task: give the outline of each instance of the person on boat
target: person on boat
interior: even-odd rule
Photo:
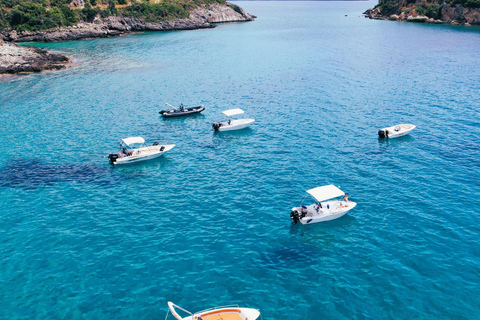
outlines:
[[[348,198],[349,194],[347,193],[346,193],[342,201],[342,206],[346,207],[348,202],[350,202]]]
[[[123,146],[122,153],[126,156],[128,156],[129,155],[128,150],[124,147]]]
[[[183,102],[182,104],[181,102],[180,108],[179,108],[182,113],[184,110]]]
[[[231,123],[231,119],[228,120],[228,125],[232,124]]]
[[[304,216],[308,217],[312,217],[314,215],[310,212],[309,212],[305,206],[301,206],[300,208],[300,212],[303,213],[307,214]]]

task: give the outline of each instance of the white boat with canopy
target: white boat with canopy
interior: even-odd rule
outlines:
[[[115,165],[122,164],[126,164],[154,159],[162,155],[176,146],[174,144],[166,145],[161,145],[156,142],[149,146],[145,145],[145,140],[141,137],[129,137],[119,141],[120,147],[120,151],[116,153],[107,155],[111,164]]]
[[[407,135],[414,129],[416,128],[416,126],[412,124],[399,124],[397,125],[380,129],[378,132],[379,137],[382,138],[395,138]]]
[[[234,119],[236,120],[229,119],[228,121],[222,122],[217,122],[212,125],[212,128],[216,131],[227,131],[238,130],[246,128],[252,123],[256,120],[254,119]],[[221,112],[224,114],[228,117],[231,117],[237,115],[243,114],[244,112],[242,109],[238,108],[234,109],[232,109]]]
[[[332,199],[341,197],[345,195],[345,193],[337,187],[333,185],[325,185],[327,186],[322,186],[308,190],[306,192],[319,202],[306,206],[293,207],[290,216],[295,225],[299,220],[303,224],[309,224],[326,221],[333,220],[341,217],[356,206],[358,204],[348,200],[348,195],[342,200],[330,200]]]
[[[169,312],[178,320],[254,320],[259,318],[259,316],[261,320],[261,315],[259,310],[250,308],[241,308],[237,305],[233,305],[217,307],[193,313],[190,312],[179,306],[172,303],[173,302],[168,302]],[[188,314],[187,316],[183,317],[178,314],[175,308],[176,308]],[[168,311],[165,320],[169,319],[168,318],[169,315]]]

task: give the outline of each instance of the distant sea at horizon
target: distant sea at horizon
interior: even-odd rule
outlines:
[[[361,14],[377,2],[276,2],[238,1],[238,5],[258,17],[254,22],[221,24],[216,29],[133,34],[115,38],[35,44],[73,57],[74,66],[66,70],[1,78],[0,91],[0,319],[165,319],[168,300],[193,311],[219,305],[236,304],[260,309],[264,320],[303,319],[480,319],[480,133],[479,28],[368,20]],[[290,225],[289,213],[310,188],[327,184],[339,185],[358,205],[349,214],[335,221],[312,225]],[[104,156],[118,150],[117,141],[128,136],[142,136],[149,142],[174,143],[176,147],[159,160],[129,166],[112,167]],[[257,121],[247,130],[231,133],[214,133],[210,124],[222,119],[222,110],[240,108]],[[158,113],[166,104],[205,105],[206,109],[200,116],[163,120]],[[378,140],[377,129],[400,123],[412,123],[418,126],[407,138]]]

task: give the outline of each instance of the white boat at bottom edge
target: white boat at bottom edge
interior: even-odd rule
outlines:
[[[409,134],[412,130],[416,128],[416,126],[412,124],[399,124],[397,125],[380,129],[378,132],[379,137],[382,138],[395,138],[404,136]]]
[[[333,185],[327,185],[307,190],[307,192],[319,202],[307,206],[293,207],[290,216],[294,224],[298,222],[298,221],[304,225],[333,220],[341,217],[356,206],[356,202],[349,201],[331,200],[332,199],[346,195],[343,191]],[[331,201],[324,201],[329,199]]]
[[[168,302],[169,312],[178,320],[217,320],[221,319],[226,320],[253,320],[258,319],[261,315],[259,310],[251,308],[241,308],[237,305],[232,305],[212,308],[197,312],[192,313],[176,305],[171,302]],[[182,310],[184,312],[190,315],[186,317],[181,317],[177,312],[175,308]],[[167,315],[165,319],[168,317],[168,312]]]

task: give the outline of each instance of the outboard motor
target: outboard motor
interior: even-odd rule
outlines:
[[[300,213],[296,210],[292,210],[290,214],[291,219],[293,220],[292,224],[297,224],[300,220],[301,219],[305,217],[307,213],[306,212],[302,212]]]
[[[109,154],[108,157],[110,161],[111,164],[113,165],[116,161],[118,157],[118,154]]]
[[[220,130],[218,129],[223,125],[220,123],[214,123],[212,126],[212,128],[216,131]]]
[[[292,223],[293,224],[297,224],[299,220],[299,216],[298,211],[294,210],[292,210],[290,214],[290,218],[293,220]]]
[[[382,138],[389,138],[389,131],[387,129],[383,130],[384,129],[378,131],[378,133],[379,137]]]

